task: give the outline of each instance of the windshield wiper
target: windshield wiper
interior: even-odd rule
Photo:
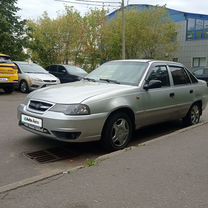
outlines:
[[[107,79],[100,78],[99,80],[101,81],[105,81],[109,83],[112,83],[119,84],[121,83],[115,80]]]
[[[89,81],[96,82],[96,80],[91,78],[85,77],[82,79]]]

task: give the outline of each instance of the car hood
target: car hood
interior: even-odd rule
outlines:
[[[37,73],[27,73],[27,75],[31,78],[45,80],[57,80],[57,78],[53,75],[48,73],[46,74],[41,73],[43,74],[39,73],[41,74]]]
[[[65,104],[72,103],[70,104],[76,103],[80,103],[87,99],[95,96],[98,95],[110,93],[117,91],[122,91],[122,90],[131,88],[132,86],[125,85],[113,84],[97,82],[90,82],[82,80],[81,81],[53,86],[44,88],[34,91],[33,92],[29,94],[29,98],[32,99],[42,100],[55,103],[60,103]]]

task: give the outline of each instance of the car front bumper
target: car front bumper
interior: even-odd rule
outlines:
[[[69,116],[62,113],[57,112],[47,111],[42,114],[35,113],[28,110],[26,104],[20,104],[18,108],[18,115],[19,124],[22,128],[26,130],[34,133],[40,135],[52,138],[58,140],[68,142],[82,142],[95,141],[100,139],[102,131],[105,121],[107,117],[107,113],[103,113],[87,115],[77,116]],[[33,127],[33,126],[25,124],[21,121],[21,115],[25,115],[40,119],[42,120],[42,128]]]

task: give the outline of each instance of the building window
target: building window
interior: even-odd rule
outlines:
[[[208,29],[208,20],[204,20],[204,29]]]
[[[203,23],[204,25],[203,20],[199,19],[196,19],[196,30],[203,30]]]
[[[188,28],[187,26],[188,31],[195,30],[195,19],[188,19]]]
[[[195,67],[207,66],[206,65],[206,58],[204,57],[194,57],[193,60],[192,66]]]
[[[187,27],[186,36],[186,40],[195,40],[208,39],[208,20],[198,19],[188,18],[187,21]]]

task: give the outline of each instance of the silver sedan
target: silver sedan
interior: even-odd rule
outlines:
[[[18,87],[21,92],[26,93],[43,87],[50,86],[58,84],[60,84],[60,80],[53,75],[48,72],[43,68],[39,65],[34,63],[22,62],[15,61],[14,63],[15,63],[18,69],[19,78],[18,83]]]
[[[207,85],[204,81],[198,80],[182,65],[175,62],[144,60],[123,60],[121,61],[113,61],[103,64],[88,75],[82,80],[77,82],[54,86],[49,88],[40,89],[29,94],[23,103],[18,106],[18,113],[19,125],[23,128],[34,133],[55,139],[68,142],[83,142],[99,140],[104,147],[110,151],[121,149],[127,146],[134,130],[148,125],[178,119],[182,119],[186,125],[190,125],[198,123],[203,110],[207,104],[208,94],[208,89]]]

